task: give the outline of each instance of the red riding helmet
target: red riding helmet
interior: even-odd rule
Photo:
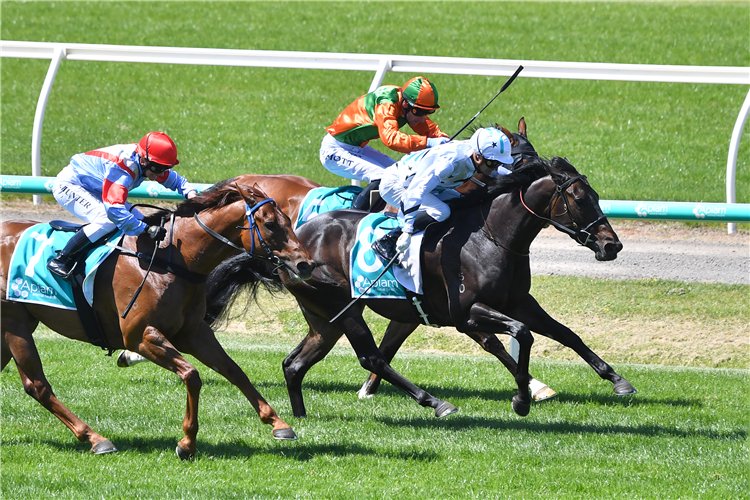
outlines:
[[[430,110],[435,110],[439,108],[438,101],[438,93],[435,85],[422,76],[418,76],[408,81],[402,88],[402,94],[404,99],[410,106]]]
[[[156,131],[158,132],[150,132],[143,137],[138,144],[136,149],[137,153],[147,160],[163,165],[172,166],[179,164],[177,157],[177,149],[175,144],[171,138],[165,133]]]

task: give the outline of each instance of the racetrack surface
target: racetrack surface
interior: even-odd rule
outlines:
[[[624,246],[615,261],[597,262],[592,251],[579,245],[568,236],[552,228],[545,228],[531,245],[531,270],[533,275],[571,275],[596,278],[627,279],[644,279],[652,278],[688,282],[722,283],[750,285],[750,231],[742,230],[737,234],[729,235],[726,231],[726,225],[717,224],[706,227],[697,227],[671,222],[622,221],[613,219],[612,224]],[[76,221],[77,219],[59,206],[49,203],[35,206],[29,201],[19,200],[3,201],[0,210],[1,220],[28,219],[43,222],[55,219]]]

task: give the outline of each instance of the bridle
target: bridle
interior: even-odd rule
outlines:
[[[577,182],[586,180],[586,175],[577,175],[560,184],[551,176],[552,180],[556,183],[556,188],[548,204],[546,211],[551,216],[552,208],[558,197],[562,198],[565,205],[566,212],[569,215],[574,231],[565,226],[549,218],[541,216],[528,207],[523,199],[523,190],[520,191],[520,198],[523,205],[532,215],[552,225],[559,230],[569,235],[582,246],[586,246],[591,239],[592,235],[590,231],[592,227],[596,226],[606,219],[605,215],[601,216],[582,229],[580,228],[582,224],[578,223],[571,209],[569,200],[565,193],[568,187]]]
[[[200,219],[197,213],[193,214],[195,219],[201,228],[205,230],[210,235],[216,239],[242,252],[244,252],[252,258],[269,261],[274,267],[273,273],[277,273],[278,269],[285,266],[283,262],[279,257],[275,255],[261,235],[258,224],[255,219],[255,215],[259,208],[266,204],[270,203],[276,206],[275,200],[268,198],[251,207],[245,201],[245,211],[248,221],[249,227],[236,226],[238,229],[247,230],[256,235],[261,246],[268,256],[264,256],[255,254],[255,238],[251,238],[251,248],[249,252],[244,248],[237,245],[223,236],[219,234],[204,224]]]

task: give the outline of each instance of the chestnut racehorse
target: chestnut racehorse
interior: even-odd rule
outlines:
[[[187,388],[187,403],[183,424],[184,438],[179,441],[175,452],[183,459],[192,457],[196,452],[199,395],[202,383],[198,372],[180,353],[190,354],[237,386],[258,413],[263,422],[272,426],[276,439],[296,439],[295,432],[275,412],[218,342],[211,327],[204,321],[206,307],[205,280],[214,267],[223,260],[240,253],[252,259],[268,259],[289,283],[309,278],[314,265],[305,249],[294,235],[290,220],[258,187],[235,180],[218,184],[193,199],[185,201],[176,207],[172,224],[166,224],[167,236],[164,242],[156,243],[147,236],[125,237],[120,247],[103,262],[96,275],[94,309],[106,342],[111,349],[129,349],[179,376]],[[83,422],[56,398],[47,379],[32,335],[40,322],[52,330],[71,339],[90,342],[76,311],[6,300],[9,263],[19,238],[24,231],[35,223],[31,221],[6,221],[0,227],[0,258],[2,305],[0,324],[2,331],[1,352],[1,369],[14,359],[25,391],[63,422],[79,440],[91,442],[91,451],[97,454],[117,451],[114,445]],[[155,244],[159,245],[155,260],[148,273],[149,262],[133,255],[136,251],[151,257]],[[142,291],[124,319],[120,318],[143,280]],[[149,224],[158,223],[159,213],[144,219]]]

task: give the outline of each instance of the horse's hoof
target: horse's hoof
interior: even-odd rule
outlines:
[[[547,386],[545,386],[532,394],[533,399],[538,402],[544,401],[551,398],[555,397],[557,395],[556,391],[555,391]]]
[[[449,415],[458,411],[458,408],[446,401],[442,401],[435,410],[435,417],[440,418]]]
[[[105,439],[92,447],[91,452],[96,455],[110,453],[118,451],[111,441]]]
[[[296,440],[297,436],[291,427],[290,428],[278,429],[273,430],[273,437],[278,440]]]
[[[369,381],[366,381],[362,387],[360,389],[357,394],[359,399],[369,399],[374,397],[374,394],[369,392]]]
[[[517,395],[512,398],[512,407],[516,414],[520,416],[528,416],[530,409],[530,403],[522,402]]]
[[[178,444],[175,451],[177,455],[180,459],[184,461],[186,460],[190,460],[194,458],[194,454],[190,453],[179,445]]]
[[[129,367],[130,366],[128,362],[128,355],[127,351],[123,350],[118,356],[116,361],[116,365],[121,368]]]
[[[621,379],[621,380],[614,384],[613,390],[616,394],[621,396],[630,395],[637,393],[636,389],[625,379]]]

